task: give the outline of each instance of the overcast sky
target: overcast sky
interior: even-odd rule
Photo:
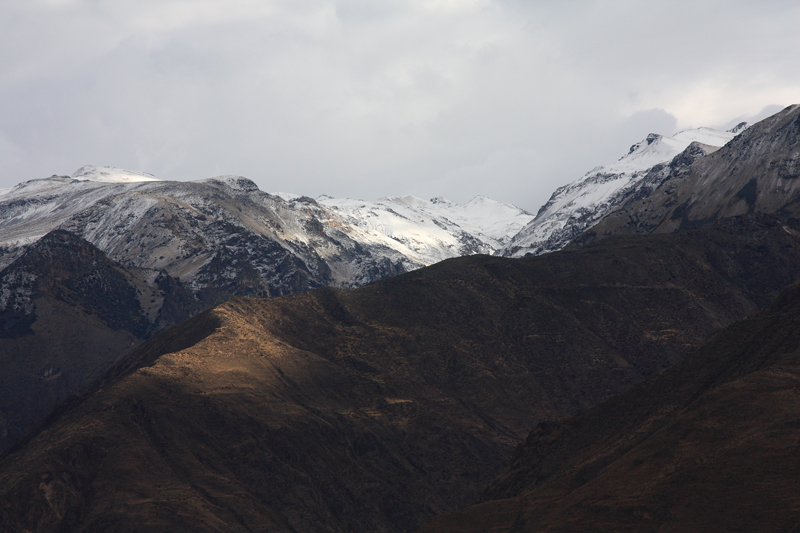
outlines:
[[[682,129],[701,126],[730,127],[740,120],[754,121],[800,100],[800,1],[688,1],[288,0],[0,0],[0,188],[53,174],[70,175],[86,163],[146,171],[164,179],[191,180],[232,173],[253,179],[262,190],[373,199],[394,195],[443,196],[463,203],[479,193],[535,212],[557,187],[578,178],[596,165],[613,162],[650,132],[670,135]]]

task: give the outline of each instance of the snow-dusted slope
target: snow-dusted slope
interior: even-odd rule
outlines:
[[[595,168],[578,180],[557,189],[531,222],[516,235],[499,253],[506,256],[521,257],[527,255],[535,255],[561,249],[580,233],[593,225],[615,207],[643,189],[658,184],[649,182],[659,180],[661,168],[674,160],[677,164],[687,163],[725,144],[747,127],[745,123],[729,131],[722,131],[706,128],[686,130],[669,137],[653,134],[631,147],[628,153],[612,164]],[[685,158],[677,157],[685,153]]]
[[[94,181],[110,183],[128,183],[148,181],[163,181],[151,174],[108,166],[98,167],[87,165],[76,171],[72,176],[73,179],[85,181]]]
[[[591,235],[582,235],[581,242],[587,242],[613,235],[636,233],[640,234],[669,232],[721,218],[753,214],[778,214],[784,217],[797,218],[800,214],[800,106],[792,105],[748,128],[720,149],[690,165],[669,173],[646,197],[637,197],[615,209],[592,228]]]
[[[533,218],[531,214],[512,205],[479,196],[464,204],[455,203],[440,197],[427,200],[412,196],[385,198],[372,202],[358,200],[321,197],[318,202],[333,209],[346,218],[358,231],[357,239],[390,247],[415,260],[425,264],[430,264],[447,258],[478,253],[491,254],[503,245]]]
[[[326,198],[319,201],[293,194],[267,195],[250,180],[236,176],[224,176],[191,182],[166,182],[148,174],[107,167],[83,167],[71,177],[57,176],[22,183],[0,195],[0,269],[14,261],[26,246],[54,229],[62,228],[88,240],[112,259],[126,265],[164,271],[186,283],[194,292],[218,289],[231,294],[286,294],[325,285],[352,287],[454,256],[476,253],[492,253],[534,217],[517,208],[479,196],[463,206],[441,199],[428,201],[413,197],[394,198],[373,202]]]

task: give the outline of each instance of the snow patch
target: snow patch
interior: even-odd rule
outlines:
[[[77,170],[72,176],[72,179],[83,181],[91,181],[109,183],[128,183],[148,181],[164,181],[151,174],[107,166],[97,167],[90,165],[86,165]]]
[[[630,147],[629,152],[612,164],[596,167],[579,179],[556,190],[534,219],[525,227],[499,252],[503,255],[517,257],[554,251],[562,248],[581,232],[593,225],[624,198],[638,187],[649,171],[658,165],[667,163],[695,142],[714,147],[721,147],[736,136],[735,131],[722,131],[703,127],[679,132],[669,138],[654,133]]]
[[[285,201],[290,202],[299,198],[303,196],[303,195],[285,192],[274,192],[269,194],[279,197]]]

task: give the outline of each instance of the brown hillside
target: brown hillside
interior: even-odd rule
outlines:
[[[695,531],[800,531],[800,501],[796,495],[800,469],[800,284],[792,285],[767,309],[714,335],[709,341],[684,360],[624,394],[582,414],[561,420],[539,423],[514,456],[510,467],[491,485],[482,504],[437,518],[421,530],[426,532],[518,532],[647,531],[670,532]]]
[[[0,529],[7,531],[253,531],[410,531],[434,515],[475,502],[481,489],[502,470],[516,444],[540,421],[582,411],[620,392],[679,359],[716,329],[755,312],[800,272],[800,245],[788,221],[764,217],[729,219],[711,227],[673,234],[609,240],[597,246],[522,260],[478,256],[458,259],[351,291],[328,289],[267,300],[236,298],[156,336],[125,358],[95,385],[57,410],[46,422],[0,460]]]

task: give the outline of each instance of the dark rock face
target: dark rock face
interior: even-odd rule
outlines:
[[[4,369],[0,377],[0,449],[4,449],[26,429],[50,411],[55,405],[102,373],[133,345],[159,331],[186,319],[200,310],[200,305],[178,281],[163,273],[126,268],[110,260],[94,246],[70,233],[57,230],[45,236],[0,273],[0,368]]]
[[[539,209],[537,218],[519,232],[503,251],[503,256],[516,256],[521,250],[530,249],[525,255],[538,255],[562,249],[574,241],[608,215],[624,206],[647,198],[671,177],[685,174],[689,166],[707,155],[715,151],[719,148],[693,141],[687,148],[667,163],[658,164],[648,169],[630,173],[630,183],[603,202],[572,209],[563,214],[554,213],[555,217],[550,223],[560,219],[564,220],[563,227],[552,231],[547,238],[541,241],[534,247],[526,240],[536,232],[539,224],[545,222],[541,217],[550,209],[562,201],[561,195],[570,189],[580,189],[619,180],[623,174],[613,173],[598,173],[578,182],[566,185],[555,191],[548,202]],[[631,152],[640,148],[643,143],[650,144],[661,137],[651,133],[646,140],[631,147]],[[638,213],[632,211],[628,217],[638,220]]]
[[[683,361],[624,394],[578,416],[539,424],[516,452],[509,467],[488,489],[481,504],[437,519],[422,531],[479,532],[489,527],[512,532],[545,531],[795,531],[800,523],[800,509],[795,490],[800,463],[796,450],[800,417],[798,389],[800,370],[800,284],[791,286],[768,308],[720,332]]]
[[[787,219],[746,216],[675,234],[618,238],[578,250],[519,260],[482,256],[457,259],[350,291],[327,289],[271,299],[235,298],[156,336],[120,360],[98,381],[65,404],[0,460],[0,529],[12,531],[143,530],[154,531],[411,531],[433,516],[475,501],[531,427],[545,420],[583,411],[679,360],[717,328],[751,314],[775,296],[800,271],[800,244]],[[42,374],[44,380],[59,373],[54,364]]]
[[[750,127],[716,152],[696,160],[688,167],[673,169],[650,194],[629,199],[576,239],[575,244],[583,244],[610,235],[638,233],[667,232],[689,227],[720,218],[751,213],[778,213],[785,216],[799,217],[800,181],[796,179],[800,172],[800,105],[795,105]]]

